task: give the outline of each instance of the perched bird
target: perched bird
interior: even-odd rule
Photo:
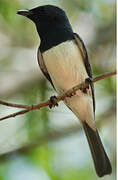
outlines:
[[[49,5],[45,5],[34,8],[30,10],[20,10],[16,13],[26,17],[33,21],[36,25],[37,31],[40,37],[41,41],[38,51],[38,62],[41,69],[43,73],[50,82],[59,95],[60,94],[78,84],[84,81],[89,78],[92,78],[92,73],[86,49],[83,42],[78,34],[74,33],[71,26],[67,16],[65,12],[60,8],[55,6]],[[77,116],[81,123],[84,129],[90,148],[94,163],[97,175],[101,177],[112,172],[111,164],[102,144],[100,137],[96,128],[95,121],[95,107],[94,88],[92,82],[87,88],[78,90],[74,95],[70,97],[66,97],[64,101],[71,111]]]

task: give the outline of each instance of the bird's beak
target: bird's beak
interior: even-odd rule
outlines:
[[[19,10],[18,9],[17,14],[22,15],[27,17],[32,13],[28,10]]]

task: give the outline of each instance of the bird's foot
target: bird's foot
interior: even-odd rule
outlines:
[[[89,77],[85,79],[85,83],[89,83],[91,87],[92,85],[92,79]],[[80,88],[80,91],[81,89],[83,93],[87,94],[87,89],[89,89],[89,84],[88,86],[84,88]]]
[[[90,83],[88,84],[92,83],[92,79],[93,78],[89,77],[85,79],[85,83],[86,82]]]
[[[92,82],[93,84],[92,79],[93,78],[89,77],[85,79],[85,84],[86,82],[90,84],[90,86],[92,86]],[[85,87],[89,89],[89,86]]]
[[[70,93],[67,97],[71,98],[72,96],[76,95],[76,92],[71,92],[73,93]]]
[[[52,107],[58,106],[58,103],[56,102],[57,98],[56,96],[51,96],[50,99],[51,104],[49,106],[50,110]]]

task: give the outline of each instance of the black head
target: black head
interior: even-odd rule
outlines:
[[[30,10],[21,10],[17,12],[19,14],[25,16],[30,19],[34,22],[37,28],[37,30],[41,39],[41,42],[40,49],[42,52],[56,45],[65,41],[73,39],[73,32],[70,24],[65,12],[60,8],[55,6],[49,5],[44,5],[46,6],[41,6],[34,8]]]

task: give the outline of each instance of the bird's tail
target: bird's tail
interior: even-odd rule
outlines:
[[[93,159],[96,171],[99,177],[101,177],[107,174],[111,174],[112,170],[111,164],[107,155],[102,144],[100,137],[97,130],[98,129],[94,130],[84,121],[82,124],[85,131],[86,136],[88,141]]]

